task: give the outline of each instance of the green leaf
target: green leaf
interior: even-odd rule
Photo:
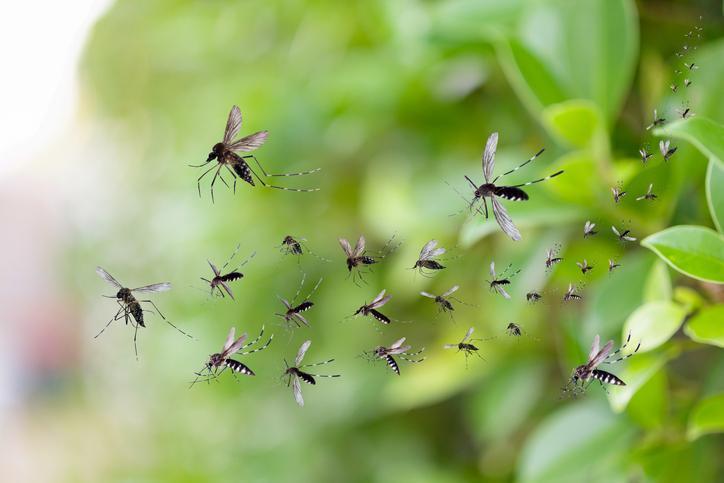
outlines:
[[[724,392],[701,400],[693,410],[689,418],[687,432],[687,436],[690,441],[696,439],[705,434],[719,433],[724,432]]]
[[[714,345],[720,347],[724,347],[724,305],[717,305],[702,309],[693,317],[689,320],[685,326],[684,331],[692,340],[703,343]]]
[[[666,419],[666,415],[668,406],[667,381],[666,370],[659,370],[646,382],[635,393],[627,405],[627,414],[641,426],[648,428],[658,428],[662,426]]]
[[[669,137],[683,139],[693,144],[700,151],[709,158],[714,157],[720,164],[724,162],[724,126],[717,123],[712,120],[702,116],[698,116],[690,118],[678,120],[665,125],[655,130],[653,134],[663,137]]]
[[[695,290],[691,288],[683,286],[679,286],[674,289],[673,296],[673,300],[683,306],[688,313],[691,313],[706,304],[706,302],[702,296]]]
[[[708,165],[706,180],[706,195],[709,208],[710,214],[715,226],[720,233],[723,233],[724,225],[724,163],[718,162],[713,158],[711,158]]]
[[[574,147],[583,148],[591,145],[595,136],[605,135],[602,130],[601,116],[596,105],[591,101],[583,99],[578,99],[550,105],[543,109],[542,117],[550,132],[554,134],[557,138]]]
[[[613,388],[608,392],[608,398],[612,408],[616,412],[622,412],[637,393],[664,365],[668,360],[676,356],[680,351],[678,347],[672,347],[665,351],[661,352],[642,354],[638,354],[629,359],[626,365],[623,369],[616,371],[616,375],[624,381],[627,385]],[[638,340],[632,336],[632,341]]]
[[[682,225],[668,228],[644,239],[641,244],[654,252],[676,270],[690,277],[706,281],[718,283],[724,283],[724,236],[710,229],[702,227]]]
[[[686,315],[684,308],[670,301],[656,301],[644,304],[633,312],[626,321],[623,328],[623,339],[625,340],[630,333],[632,343],[640,343],[639,353],[655,349],[667,341],[676,333],[683,322]]]
[[[651,302],[661,300],[670,300],[672,295],[672,289],[670,277],[665,263],[658,261],[652,268],[645,283],[643,299],[644,302]]]

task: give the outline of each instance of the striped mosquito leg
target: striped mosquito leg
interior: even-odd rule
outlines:
[[[257,343],[263,336],[265,327],[263,325],[260,332],[260,333],[255,339],[242,346],[240,349],[240,351]]]
[[[321,190],[318,188],[305,189],[297,188],[292,188],[284,187],[273,185],[266,183],[263,179],[259,177],[253,169],[249,165],[249,170],[260,183],[263,187],[296,192],[315,192]]]
[[[635,354],[639,350],[640,346],[640,341],[639,343],[634,351],[626,355],[614,360],[608,360],[610,359],[627,347],[629,343],[631,338],[631,334],[629,333],[626,340],[624,344],[615,351],[607,356],[605,360],[601,363],[612,364],[622,361]]]
[[[407,357],[403,355],[400,355],[399,357],[404,360],[410,363],[418,363],[423,362],[426,358],[424,357],[420,359],[416,359],[414,360]]]
[[[332,378],[341,377],[341,375],[339,374],[324,375],[322,374],[309,374],[314,377],[328,378]]]
[[[299,368],[316,366],[323,365],[333,362],[336,359],[330,359],[328,360],[315,363],[306,364],[299,366]]]
[[[565,171],[561,170],[560,171],[542,178],[524,183],[516,185],[511,186],[513,187],[522,187],[530,185],[544,181],[555,177],[563,173]]]
[[[530,158],[518,166],[496,177],[491,183],[493,183],[494,184],[497,180],[518,170],[526,165],[531,162],[544,152],[545,149],[542,149]]]
[[[265,349],[270,345],[273,339],[274,335],[275,334],[272,334],[267,342],[262,346],[252,350],[245,352],[240,352],[237,354],[242,355],[247,355],[264,350]]]
[[[258,160],[254,155],[249,155],[245,156],[242,156],[243,159],[247,159],[252,158],[256,163],[259,167],[265,177],[284,177],[305,175],[312,174],[321,171],[321,168],[317,168],[307,171],[300,172],[294,173],[270,174],[266,172],[261,164]]]
[[[423,348],[417,351],[418,352],[410,353],[405,353],[404,355],[408,357],[413,357],[418,355],[424,352],[425,348],[423,346]]]

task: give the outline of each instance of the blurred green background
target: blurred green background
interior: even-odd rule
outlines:
[[[52,264],[63,284],[66,356],[55,365],[34,366],[28,350],[29,378],[22,384],[26,403],[19,412],[24,444],[10,453],[42,465],[40,481],[459,482],[722,481],[724,368],[720,336],[697,338],[687,326],[702,313],[721,326],[722,286],[683,276],[637,243],[623,245],[611,234],[610,225],[627,226],[639,240],[674,224],[714,227],[704,190],[708,156],[675,132],[667,133],[679,150],[667,164],[657,154],[644,166],[637,155],[644,144],[658,154],[658,137],[646,129],[655,108],[671,121],[683,105],[721,125],[724,121],[724,42],[721,3],[710,1],[546,0],[162,1],[116,1],[95,25],[84,53],[78,122],[84,126],[84,146],[68,170],[62,222],[69,232]],[[255,153],[270,173],[322,168],[315,176],[274,180],[286,186],[321,187],[318,193],[289,193],[238,184],[235,196],[218,181],[213,205],[205,183],[198,198],[195,168],[221,138],[228,110],[238,103],[244,116],[242,135],[268,128],[269,141]],[[457,214],[466,204],[450,186],[469,194],[462,175],[481,181],[480,156],[490,132],[499,131],[498,174],[546,147],[543,157],[509,178],[518,183],[565,168],[565,175],[529,189],[530,202],[506,203],[524,238],[514,244],[492,222]],[[99,339],[92,338],[115,311],[111,290],[93,271],[99,264],[129,287],[170,280],[174,290],[151,297],[170,320],[196,337],[190,342],[151,314],[139,335],[139,361],[134,360],[131,328],[116,322]],[[596,384],[577,401],[559,397],[573,367],[584,362],[595,333],[619,343],[630,330],[643,349],[628,364],[610,368],[630,385],[605,392]],[[222,344],[231,325],[254,336],[263,324],[276,337],[268,350],[243,359],[258,376],[187,388],[194,374]],[[279,375],[305,339],[313,340],[307,361],[337,358],[326,370],[343,376],[303,387],[307,406],[298,408]],[[337,237],[355,238],[364,233],[373,251],[394,235],[403,244],[356,287],[348,278]],[[237,301],[207,297],[199,277],[210,275],[206,259],[221,264],[239,243],[239,259],[257,251],[234,286]],[[403,366],[400,377],[357,356],[403,336],[427,355],[425,363]],[[319,277],[325,277],[307,314],[312,328],[289,330],[273,315],[298,288],[302,272],[308,274],[304,295]],[[450,250],[446,269],[428,280],[410,270],[422,245],[433,237]],[[344,319],[385,287],[393,297],[385,312],[399,321],[383,328],[364,318]],[[512,281],[510,302],[490,293],[485,282],[490,261],[523,269]],[[287,233],[306,238],[311,249],[332,262],[282,256],[277,247]],[[418,291],[441,292],[460,284],[454,321]],[[474,325],[484,361],[441,348],[458,341]],[[698,63],[690,88],[669,89],[684,61]],[[559,243],[564,261],[546,273],[545,252]],[[565,305],[559,302],[569,283],[577,285],[584,301]],[[619,205],[612,201],[609,188],[620,183],[629,194]],[[586,220],[596,221],[599,235],[584,240],[581,230]],[[509,321],[520,324],[526,334],[517,340],[504,333]],[[635,201],[651,183],[659,197],[654,203]],[[573,262],[586,258],[596,268],[584,276]],[[531,289],[544,294],[538,305],[524,301]],[[623,266],[609,275],[608,258]],[[701,25],[702,38],[684,36]],[[685,59],[675,56],[688,44]]]

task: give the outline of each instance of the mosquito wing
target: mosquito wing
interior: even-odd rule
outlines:
[[[589,361],[593,360],[596,355],[597,355],[600,349],[600,338],[598,334],[597,334],[594,339],[589,353],[588,358]]]
[[[492,197],[491,200],[493,208],[493,212],[496,220],[501,228],[509,237],[515,241],[522,239],[520,233],[505,209],[495,197]]]
[[[387,349],[387,354],[390,355],[402,354],[411,349],[411,345],[404,345],[398,347],[392,348],[392,347]]]
[[[220,273],[216,266],[210,261],[208,259],[207,262],[216,276],[220,276]]]
[[[484,152],[483,154],[482,165],[483,172],[486,182],[489,182],[492,177],[493,172],[494,168],[494,160],[496,152],[498,139],[498,133],[494,131],[487,140]]]
[[[505,298],[508,299],[512,298],[511,297],[501,285],[497,284],[495,287],[496,291]]]
[[[470,327],[461,341],[461,343],[463,343],[470,338],[474,331],[474,327]]]
[[[613,346],[613,341],[611,340],[606,343],[606,344],[587,364],[588,369],[592,369],[599,365],[609,354]]]
[[[663,157],[666,157],[669,150],[670,141],[669,140],[663,141],[665,140],[660,140],[659,145],[660,151]]]
[[[228,146],[237,135],[240,129],[242,122],[242,116],[240,110],[238,106],[234,105],[231,110],[228,117],[225,130],[224,132],[223,143]]]
[[[448,349],[457,348],[458,346],[458,344],[444,344],[443,348]]]
[[[459,289],[459,285],[452,286],[449,290],[442,294],[443,297],[446,297],[450,295]]]
[[[437,241],[433,239],[426,243],[420,251],[419,260],[426,260],[432,256],[431,253],[432,253],[434,248],[437,244]]]
[[[429,258],[432,258],[437,257],[444,254],[446,251],[446,249],[441,247],[434,250],[430,253]]]
[[[311,340],[307,340],[303,342],[303,343],[300,347],[297,355],[295,359],[295,365],[298,366],[300,365],[302,360],[303,360],[304,356],[311,344]]]
[[[227,338],[223,347],[222,352],[225,352],[230,348],[233,343],[235,339],[235,327],[231,327],[231,328],[227,336]]]
[[[222,281],[220,284],[227,293],[232,300],[235,300],[232,290],[226,282]]]
[[[169,290],[173,287],[170,282],[165,282],[161,283],[153,284],[132,289],[133,292],[164,292]]]
[[[235,340],[228,348],[223,351],[223,356],[226,357],[237,352],[241,349],[248,337],[248,333],[243,333],[240,337]]]
[[[121,284],[112,276],[109,273],[99,266],[96,268],[96,272],[98,275],[109,283],[120,289],[121,288],[123,288]]]
[[[621,235],[621,234],[615,226],[611,226],[612,230],[616,235],[616,236],[620,237]]]
[[[364,251],[365,251],[366,243],[365,237],[361,234],[355,246],[353,253],[353,257],[357,257],[361,256]]]
[[[394,342],[389,348],[390,349],[394,349],[398,348],[405,342],[406,338],[404,337]]]
[[[421,294],[421,295],[432,299],[436,299],[436,296],[427,292],[423,291],[419,293]]]
[[[262,146],[265,142],[268,136],[268,131],[260,131],[244,137],[229,145],[228,146],[230,150],[235,151],[249,152],[254,150]]]
[[[299,406],[304,407],[304,401],[301,389],[301,385],[297,376],[293,376],[292,383],[292,388],[295,400]]]
[[[383,289],[368,306],[371,309],[377,308],[382,306],[388,302],[391,298],[391,295],[389,295],[385,296],[386,290]]]
[[[344,238],[339,238],[338,240],[340,245],[348,258],[352,258],[352,249],[348,240]]]
[[[495,262],[493,261],[492,260],[490,266],[489,270],[490,276],[494,279],[496,278],[495,267]]]

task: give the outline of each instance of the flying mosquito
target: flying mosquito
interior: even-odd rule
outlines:
[[[639,149],[639,153],[643,164],[646,164],[648,160],[652,155],[653,154],[649,152],[647,147],[646,146]]]
[[[511,322],[507,325],[506,330],[507,334],[511,336],[518,337],[522,336],[522,331],[521,327],[517,324]]]
[[[592,221],[586,221],[584,225],[584,238],[588,238],[587,237],[596,235],[599,232],[595,230],[595,228],[596,224],[591,222]]]
[[[630,235],[630,230],[628,229],[622,230],[624,231],[619,231],[615,226],[611,226],[612,230],[619,239],[621,241],[636,241],[636,238]]]
[[[650,130],[651,128],[660,126],[664,124],[665,124],[666,120],[667,119],[658,117],[658,114],[656,109],[654,109],[654,114],[652,123],[648,126],[647,125],[646,130]]]
[[[684,63],[684,66],[688,68],[687,69],[691,71],[696,70],[700,67],[695,63]]]
[[[617,187],[611,187],[611,190],[615,203],[619,203],[619,202],[627,193],[628,192],[621,190],[623,189],[619,186],[615,186]]]
[[[637,201],[645,200],[649,200],[654,201],[657,197],[657,195],[652,192],[653,184],[649,184],[649,186],[647,192],[643,195],[636,198]]]
[[[444,269],[445,267],[435,259],[446,252],[445,248],[436,248],[438,242],[433,239],[426,243],[421,250],[419,256],[412,269],[418,269],[421,275],[426,275],[425,270],[435,271]]]
[[[583,262],[576,262],[576,264],[581,270],[581,272],[585,275],[586,273],[594,268],[594,266],[590,265],[588,265],[588,263],[586,259],[584,259]]]
[[[279,247],[281,252],[287,255],[295,255],[300,256],[306,253],[308,253],[323,261],[328,262],[332,261],[313,253],[306,243],[306,238],[296,238],[291,235],[286,235],[282,241],[281,245]]]
[[[371,316],[375,319],[384,324],[389,324],[392,320],[377,310],[376,309],[386,304],[391,299],[391,295],[385,295],[386,291],[384,289],[368,304],[362,305],[353,315]]]
[[[572,284],[569,284],[568,291],[564,294],[563,299],[564,302],[581,300],[583,298],[582,296],[575,293],[576,289]]]
[[[682,109],[677,109],[677,111],[682,119],[685,119],[690,118],[694,116],[694,114],[689,107],[682,107]]]
[[[662,155],[664,161],[668,161],[673,155],[677,151],[677,147],[670,147],[670,140],[663,141],[665,140],[659,140],[659,148]]]
[[[557,263],[562,262],[563,258],[557,256],[560,250],[560,245],[556,245],[555,247],[547,250],[546,254],[545,265],[547,269],[551,268]]]
[[[640,346],[640,341],[634,351],[626,355],[615,359],[611,358],[620,353],[629,343],[631,335],[629,334],[625,343],[618,349],[612,353],[613,341],[609,340],[604,347],[599,350],[600,339],[598,335],[595,336],[586,364],[580,365],[574,369],[568,385],[564,388],[564,392],[572,391],[574,395],[581,392],[584,392],[593,380],[598,380],[605,391],[605,384],[626,386],[625,382],[612,373],[598,369],[596,368],[602,364],[614,364],[622,361],[630,357],[636,353]]]
[[[514,201],[524,201],[529,199],[528,194],[520,188],[556,177],[565,171],[561,170],[548,176],[521,184],[506,186],[497,186],[495,181],[518,170],[538,157],[544,150],[542,149],[536,154],[520,165],[492,179],[494,167],[494,160],[497,147],[498,133],[494,131],[487,140],[482,160],[482,167],[485,183],[479,186],[466,175],[465,179],[474,187],[474,197],[470,202],[469,208],[472,209],[488,218],[489,213],[486,198],[490,198],[494,216],[501,229],[512,239],[516,241],[521,239],[521,235],[504,207],[498,200],[498,198]],[[484,212],[474,205],[482,200]]]
[[[220,297],[224,297],[224,292],[226,292],[233,301],[234,299],[234,295],[228,283],[244,278],[244,274],[238,270],[256,255],[255,251],[236,268],[228,272],[221,274],[224,270],[234,258],[240,247],[238,244],[231,256],[219,270],[211,261],[207,260],[208,263],[213,272],[214,276],[211,280],[201,277],[201,279],[209,284],[212,295],[216,289]]]
[[[294,323],[298,327],[304,326],[309,327],[310,325],[306,318],[301,314],[309,309],[315,304],[309,300],[320,285],[323,279],[321,277],[307,297],[299,305],[294,305],[297,298],[305,282],[306,275],[303,275],[300,285],[294,297],[289,301],[278,296],[278,297],[285,307],[286,311],[283,313],[274,314],[281,317],[288,323]]]
[[[474,327],[470,327],[463,338],[459,343],[451,344],[445,344],[442,348],[449,349],[457,349],[458,352],[463,352],[465,356],[466,362],[466,369],[468,362],[468,357],[472,355],[476,355],[482,359],[484,358],[479,354],[479,348],[472,343],[474,341],[479,341],[483,339],[471,339],[471,335],[472,335],[474,331]]]
[[[318,188],[308,189],[300,189],[277,186],[266,183],[251,167],[248,160],[253,159],[265,177],[281,177],[307,175],[317,172],[320,168],[304,172],[277,174],[268,174],[254,155],[240,155],[236,152],[251,152],[262,146],[267,139],[268,131],[260,131],[234,141],[239,132],[242,122],[242,116],[239,107],[234,105],[229,113],[222,141],[214,145],[205,162],[199,165],[191,165],[191,167],[205,167],[215,159],[218,163],[205,171],[197,180],[199,197],[201,193],[200,183],[203,177],[211,171],[216,170],[210,188],[212,203],[214,199],[214,185],[218,176],[228,186],[221,171],[224,167],[230,173],[234,181],[233,188],[235,193],[236,181],[239,178],[255,187],[254,177],[265,187],[289,191],[305,192],[318,191]]]
[[[241,362],[231,358],[234,354],[238,357],[247,355],[264,350],[271,344],[273,337],[273,333],[267,342],[263,345],[254,349],[243,352],[246,349],[251,347],[259,342],[263,336],[264,332],[263,326],[258,337],[246,344],[244,343],[248,337],[247,333],[243,333],[240,337],[235,338],[235,327],[231,327],[221,351],[210,356],[208,361],[202,370],[196,373],[196,378],[191,384],[192,387],[201,377],[206,377],[205,381],[207,382],[218,377],[227,367],[234,373],[251,376],[255,375],[254,371]]]
[[[449,313],[451,317],[454,310],[451,300],[465,304],[460,299],[450,296],[459,289],[459,285],[455,285],[441,295],[435,295],[428,292],[422,291],[420,293],[422,296],[427,297],[434,300],[434,301],[439,307],[439,311]]]
[[[608,269],[609,273],[613,271],[615,269],[621,266],[620,264],[616,263],[616,261],[612,259],[609,259],[608,262]]]
[[[349,273],[352,274],[354,283],[359,286],[355,277],[364,282],[362,276],[361,267],[378,263],[388,255],[395,248],[391,248],[391,244],[395,237],[393,236],[385,245],[382,252],[379,256],[372,256],[366,255],[366,241],[364,236],[361,234],[353,249],[347,239],[339,237],[338,241],[344,252],[346,257],[346,265]],[[355,271],[352,269],[358,269]]]
[[[526,300],[529,302],[534,303],[538,301],[542,298],[541,294],[535,291],[531,291],[526,294]]]
[[[419,363],[425,360],[425,357],[418,359],[410,359],[410,358],[418,355],[424,351],[424,347],[416,352],[410,354],[406,353],[411,349],[411,345],[403,345],[406,339],[404,337],[394,342],[390,347],[379,346],[367,354],[375,358],[383,359],[396,375],[400,375],[399,363],[391,356],[396,355],[401,359],[411,363]]]
[[[676,93],[678,89],[678,85],[672,83],[670,86],[669,86],[672,92],[672,93]]]
[[[311,374],[302,369],[315,366],[325,365],[334,361],[334,359],[330,359],[325,361],[309,364],[301,364],[304,357],[311,344],[311,340],[306,340],[300,347],[296,357],[294,366],[289,366],[286,360],[284,360],[285,366],[285,370],[282,377],[287,377],[287,387],[291,384],[295,400],[299,406],[304,406],[304,401],[301,389],[300,380],[311,385],[316,385],[315,378],[319,377],[332,378],[341,377],[341,374],[322,375],[324,374]]]
[[[689,87],[692,83],[692,81],[690,79],[686,78],[685,80],[684,78],[684,83],[685,87]]]
[[[116,313],[94,338],[99,337],[112,322],[124,319],[126,324],[130,322],[134,329],[134,337],[133,339],[136,358],[138,358],[137,343],[137,333],[138,327],[146,327],[143,314],[146,310],[142,308],[141,303],[150,303],[153,307],[158,315],[167,323],[181,333],[190,338],[191,336],[177,327],[165,318],[153,301],[149,299],[143,300],[138,300],[132,293],[145,293],[164,292],[171,289],[171,283],[167,282],[153,284],[131,289],[122,286],[117,280],[101,267],[96,267],[96,273],[103,279],[119,290],[115,296],[103,296],[109,298],[115,298],[120,308]]]
[[[499,279],[497,278],[495,270],[495,262],[491,261],[489,272],[493,280],[487,280],[489,287],[491,291],[496,291],[506,299],[510,299],[510,296],[502,286],[511,284],[510,279],[518,273],[520,272],[520,269],[516,270],[506,277],[505,274],[512,268],[512,264],[508,266]]]

